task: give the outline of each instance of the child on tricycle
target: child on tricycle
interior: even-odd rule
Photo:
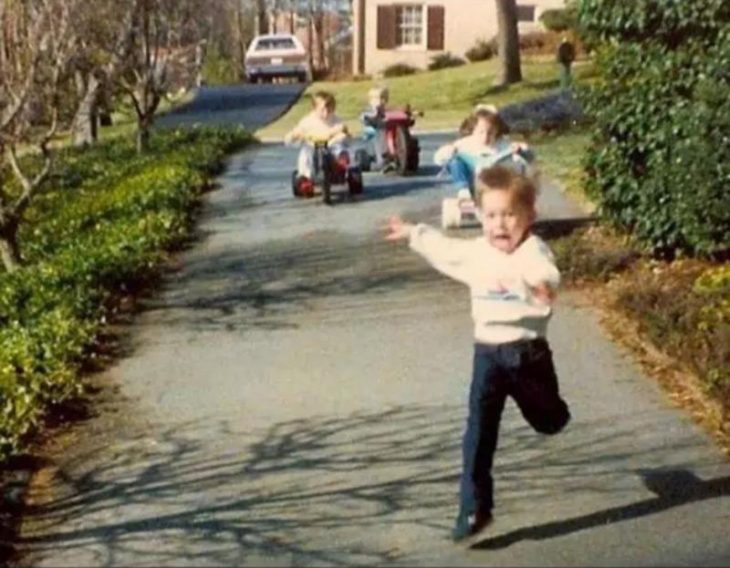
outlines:
[[[420,114],[413,111],[408,105],[403,109],[386,109],[389,93],[386,87],[373,87],[368,93],[368,108],[359,116],[363,126],[363,135],[367,148],[356,151],[356,161],[363,171],[375,170],[385,172],[395,172],[402,174],[417,171],[419,160],[419,146],[417,138],[411,135],[410,129],[415,123],[415,115]]]
[[[362,182],[359,170],[356,166],[351,166],[347,143],[350,137],[348,130],[344,122],[335,115],[336,101],[331,92],[319,91],[312,96],[312,111],[304,117],[299,122],[283,139],[286,144],[302,142],[297,161],[297,168],[293,174],[293,191],[296,196],[313,196],[318,177],[322,177],[323,190],[325,201],[329,202],[329,186],[333,183],[347,183],[351,194],[362,193]]]

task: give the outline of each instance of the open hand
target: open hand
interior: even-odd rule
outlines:
[[[548,285],[543,283],[530,288],[534,299],[540,303],[547,305],[551,305],[554,301],[556,297],[556,291]]]
[[[391,241],[403,240],[409,237],[413,224],[405,222],[400,216],[396,215],[389,219],[386,231],[385,239]]]

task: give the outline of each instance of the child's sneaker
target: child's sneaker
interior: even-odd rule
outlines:
[[[490,511],[478,511],[474,513],[465,514],[460,512],[457,517],[455,525],[452,531],[452,538],[455,543],[470,543],[473,537],[478,535],[488,526],[492,523],[493,519]]]

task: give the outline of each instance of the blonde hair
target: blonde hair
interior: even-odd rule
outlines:
[[[368,99],[371,100],[375,98],[382,99],[387,101],[389,97],[389,91],[387,87],[380,86],[376,86],[371,88],[368,92]]]
[[[480,171],[476,178],[475,189],[476,204],[481,207],[484,194],[491,191],[507,191],[517,204],[526,211],[534,213],[536,209],[535,205],[538,193],[537,186],[533,180],[506,167],[497,165]]]

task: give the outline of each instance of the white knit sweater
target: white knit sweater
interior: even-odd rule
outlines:
[[[474,324],[474,336],[477,343],[497,344],[526,339],[545,337],[548,321],[552,313],[551,307],[535,298],[530,289],[544,283],[556,289],[561,279],[549,247],[538,237],[532,234],[514,251],[508,254],[492,246],[484,236],[472,239],[458,239],[445,237],[438,230],[420,223],[411,230],[409,242],[411,248],[422,256],[438,271],[469,286],[471,295],[471,313]]]

